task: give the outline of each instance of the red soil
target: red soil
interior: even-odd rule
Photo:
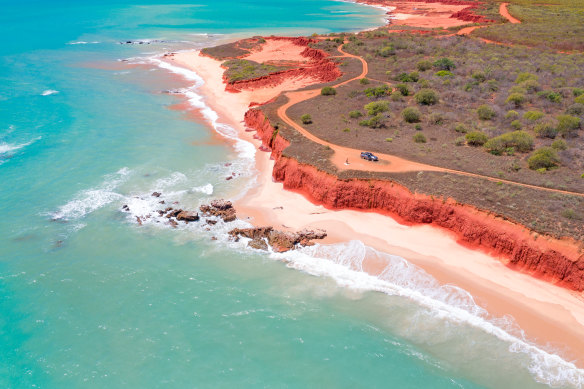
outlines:
[[[328,58],[328,54],[323,51],[309,47],[308,44],[316,41],[302,37],[295,38],[281,37],[270,37],[265,40],[287,40],[298,46],[306,48],[299,54],[304,58],[306,58],[306,62],[299,63],[297,68],[275,72],[263,77],[229,83],[225,80],[227,85],[226,90],[236,93],[244,89],[250,89],[270,87],[281,84],[285,79],[294,79],[305,78],[310,79],[315,83],[324,83],[333,81],[342,75],[336,64]],[[240,56],[244,59],[248,56]]]
[[[284,184],[284,188],[299,192],[312,201],[332,209],[352,209],[372,211],[388,215],[405,224],[431,224],[445,229],[455,234],[459,242],[467,246],[478,248],[501,258],[504,263],[511,268],[527,272],[535,276],[574,290],[580,291],[584,290],[584,254],[577,248],[577,243],[571,240],[560,240],[544,236],[538,236],[523,226],[503,218],[467,205],[460,204],[450,199],[436,199],[430,196],[413,193],[406,188],[392,181],[351,179],[343,180],[309,165],[303,164],[291,158],[282,156],[282,152],[289,144],[271,125],[260,110],[249,110],[244,117],[247,126],[256,130],[265,148],[271,148],[272,158],[276,160],[272,178]]]

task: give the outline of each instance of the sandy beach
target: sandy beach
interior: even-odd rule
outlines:
[[[280,229],[299,230],[306,227],[324,228],[328,234],[324,244],[358,240],[380,251],[400,256],[425,270],[444,284],[453,284],[470,292],[479,304],[495,316],[511,315],[526,333],[528,338],[540,344],[550,346],[566,359],[573,361],[580,367],[584,366],[584,300],[582,295],[508,268],[502,260],[458,244],[454,236],[447,231],[431,226],[405,226],[385,215],[349,210],[330,210],[312,203],[300,194],[285,190],[282,184],[274,182],[271,174],[274,163],[267,152],[257,151],[256,156],[256,168],[259,172],[257,185],[236,203],[239,215],[258,226],[271,225]],[[196,71],[206,82],[201,88],[207,104],[219,113],[221,120],[237,128],[241,138],[260,148],[261,143],[244,126],[243,117],[251,102],[266,102],[284,92],[304,87],[314,82],[310,79],[289,79],[278,85],[233,93],[226,91],[221,62],[193,51],[177,53],[164,59],[174,64]],[[301,48],[284,42],[269,44],[270,55],[254,54],[256,59],[275,57],[287,58],[286,50],[290,51],[290,57],[300,62],[298,55]],[[385,268],[385,264],[365,260],[365,271],[376,276]]]

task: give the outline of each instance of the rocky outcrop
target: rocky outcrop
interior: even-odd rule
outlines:
[[[215,216],[224,220],[222,221],[229,222],[236,220],[236,211],[233,207],[232,202],[225,200],[221,199],[211,201],[210,205],[201,205],[200,210],[204,216]]]
[[[273,171],[273,179],[284,184],[284,188],[301,193],[312,201],[332,209],[352,209],[374,211],[389,215],[404,224],[431,224],[445,229],[453,233],[461,244],[480,249],[500,258],[509,267],[527,272],[533,275],[578,291],[584,290],[584,255],[573,241],[538,235],[525,227],[501,217],[449,199],[438,199],[431,196],[415,193],[395,182],[382,180],[340,179],[333,175],[319,170],[313,166],[300,163],[294,159],[282,156],[282,152],[289,144],[279,131],[273,128],[260,110],[249,110],[245,116],[246,126],[256,129],[265,146],[271,148],[272,156],[276,161]]]
[[[255,227],[242,229],[237,228],[230,231],[229,234],[233,239],[238,240],[241,236],[252,240],[248,244],[248,246],[259,249],[267,249],[268,244],[276,252],[284,252],[292,250],[298,246],[309,246],[314,244],[311,240],[324,239],[327,235],[325,231],[319,229],[313,230],[305,229],[298,232],[292,232],[275,230],[273,227]]]

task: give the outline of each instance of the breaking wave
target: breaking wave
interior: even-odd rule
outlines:
[[[428,312],[423,318],[423,331],[433,327],[445,332],[448,327],[440,324],[446,322],[475,329],[504,343],[507,351],[522,356],[518,360],[522,367],[528,370],[537,381],[552,386],[568,386],[580,388],[584,385],[584,369],[580,369],[552,352],[545,350],[526,339],[522,331],[518,329],[511,318],[497,318],[489,317],[488,312],[477,304],[469,293],[462,289],[452,285],[441,285],[438,281],[421,269],[400,257],[380,252],[363,244],[360,240],[330,245],[317,245],[281,254],[272,252],[270,256],[274,259],[286,262],[288,267],[317,276],[331,277],[338,285],[362,291],[374,291],[411,300]],[[460,337],[458,330],[450,333],[450,342],[469,342],[462,347],[479,350],[481,346],[477,345],[474,337]],[[368,273],[372,264],[384,263],[374,275]],[[421,325],[413,321],[408,326]],[[485,352],[489,352],[489,346],[485,344]]]
[[[55,94],[57,94],[60,92],[56,90],[49,89],[44,91],[41,94],[41,96],[47,96]]]

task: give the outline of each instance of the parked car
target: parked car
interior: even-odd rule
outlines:
[[[378,161],[378,157],[373,154],[374,153],[368,152],[361,152],[361,158],[370,161]]]

